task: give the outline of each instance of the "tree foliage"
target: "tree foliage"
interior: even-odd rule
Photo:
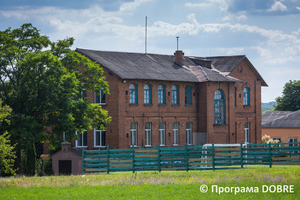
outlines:
[[[82,132],[110,122],[110,118],[107,111],[103,110],[100,105],[93,104],[85,99],[75,99],[76,95],[84,88],[88,91],[93,91],[98,88],[102,88],[105,93],[109,94],[108,85],[103,74],[103,70],[99,65],[78,53],[70,49],[74,41],[73,37],[55,42],[51,42],[47,36],[41,36],[39,30],[30,24],[23,24],[20,28],[14,29],[9,28],[4,31],[0,31],[0,96],[6,104],[12,108],[12,114],[10,118],[11,124],[5,126],[11,135],[11,139],[14,144],[17,144],[16,148],[19,152],[17,155],[19,160],[21,155],[20,150],[25,151],[27,156],[27,163],[30,165],[26,171],[28,175],[34,175],[35,158],[35,142],[41,142],[48,141],[55,146],[64,131],[70,140],[75,137],[75,131]]]
[[[291,80],[285,84],[282,97],[277,97],[276,100],[275,110],[282,111],[295,111],[300,109],[300,83],[299,79],[297,82],[296,80],[292,81]]]
[[[7,131],[3,132],[5,133],[1,132],[0,137],[0,169],[1,173],[10,174],[14,175],[15,174],[15,170],[13,170],[14,159],[16,158],[15,155],[14,146],[11,146],[11,144],[9,138],[10,136]],[[0,98],[0,125],[2,125],[4,121],[5,122],[9,124],[10,123],[8,119],[7,119],[10,115],[12,110],[9,106],[5,105],[6,106],[2,106],[2,101]]]

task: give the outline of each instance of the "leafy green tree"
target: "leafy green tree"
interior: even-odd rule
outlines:
[[[64,132],[69,139],[75,138],[75,134],[76,129],[80,133],[93,127],[102,126],[110,122],[110,118],[107,111],[102,109],[101,106],[93,103],[84,98],[76,99],[76,95],[84,88],[88,91],[93,91],[101,87],[107,95],[109,92],[108,85],[103,74],[103,69],[96,63],[76,52],[70,49],[74,41],[73,37],[55,42],[51,42],[47,36],[41,36],[39,30],[30,24],[23,24],[20,28],[14,29],[9,28],[4,31],[0,31],[0,96],[6,104],[12,108],[12,114],[10,118],[11,124],[1,127],[7,129],[11,135],[11,141],[16,145],[17,155],[16,166],[20,168],[22,174],[21,151],[26,153],[27,158],[26,175],[35,175],[35,164],[36,154],[35,143],[48,141],[54,146],[58,143],[58,139]]]
[[[275,110],[282,111],[295,111],[300,109],[300,83],[299,79],[297,82],[296,80],[292,81],[290,80],[289,82],[285,84],[282,97],[277,97],[276,100]]]
[[[16,158],[15,155],[14,146],[11,146],[9,138],[10,136],[7,131],[3,132],[5,133],[1,132],[0,137],[0,169],[1,173],[10,174],[14,175],[15,174],[15,170],[13,170],[14,160]],[[0,125],[2,125],[4,121],[5,122],[9,124],[10,123],[8,119],[7,119],[10,115],[12,110],[9,106],[5,105],[6,106],[2,106],[2,101],[0,98]]]

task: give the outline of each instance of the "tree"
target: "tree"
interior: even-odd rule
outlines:
[[[0,169],[1,173],[10,174],[14,175],[15,174],[15,170],[13,170],[13,167],[15,156],[14,146],[11,146],[9,138],[10,136],[6,130],[3,134],[1,131],[0,138]],[[8,119],[6,119],[10,116],[11,112],[11,109],[8,105],[2,106],[2,101],[0,98],[0,124],[1,126],[4,121],[9,124],[10,123]]]
[[[300,109],[300,83],[299,79],[297,82],[296,80],[292,81],[290,80],[289,82],[285,84],[282,97],[277,97],[276,100],[275,110],[284,111],[295,111]]]
[[[35,142],[40,142],[49,141],[54,147],[58,142],[59,136],[65,133],[69,139],[75,138],[75,131],[82,132],[98,126],[102,126],[110,122],[110,118],[107,111],[102,109],[100,105],[95,104],[85,99],[76,99],[76,95],[84,88],[88,91],[93,91],[99,88],[103,89],[105,94],[109,94],[108,85],[103,74],[103,70],[99,65],[78,53],[70,49],[74,41],[73,37],[55,42],[51,42],[47,36],[41,36],[38,29],[29,24],[23,24],[20,28],[12,30],[9,28],[4,31],[0,31],[0,74],[1,78],[0,87],[0,96],[6,104],[12,108],[12,114],[10,118],[11,124],[4,126],[10,133],[12,142],[16,144],[17,156],[16,163],[22,171],[21,160],[21,151],[26,152],[27,162],[26,171],[27,175],[35,175],[35,161],[36,157]]]

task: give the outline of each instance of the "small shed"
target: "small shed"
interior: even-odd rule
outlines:
[[[77,175],[82,174],[82,149],[75,148],[71,148],[71,143],[66,141],[62,143],[61,142],[62,149],[51,156],[52,160],[52,166],[54,173],[54,175],[72,175],[70,174]]]

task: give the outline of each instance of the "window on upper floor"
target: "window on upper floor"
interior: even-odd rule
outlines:
[[[158,104],[165,104],[165,86],[161,84],[158,86]]]
[[[137,104],[137,85],[133,83],[131,83],[130,86],[130,104]]]
[[[214,98],[214,124],[225,124],[225,100],[224,98],[223,91],[219,89],[215,91]]]
[[[178,95],[178,86],[176,85],[172,85],[172,104],[174,105],[178,105],[179,104]]]
[[[245,87],[243,93],[244,91],[244,98],[243,105],[250,105],[250,99],[249,96],[250,98],[249,92],[249,88],[247,87]]]
[[[96,90],[95,93],[95,103],[98,104],[102,104],[102,105],[106,103],[105,100],[105,95],[103,91],[104,90]]]
[[[149,84],[145,84],[144,87],[144,104],[150,104],[152,103],[151,94],[151,85]]]
[[[192,88],[190,85],[186,85],[185,88],[185,105],[191,105],[192,104],[191,100]]]

